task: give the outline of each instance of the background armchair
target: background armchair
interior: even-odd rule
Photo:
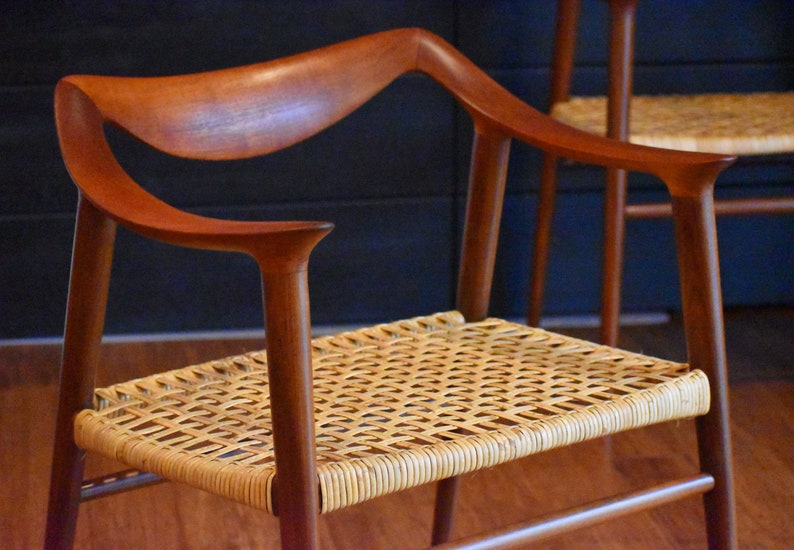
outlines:
[[[559,120],[592,133],[651,146],[734,155],[768,155],[794,152],[794,92],[632,96],[635,22],[638,0],[609,0],[609,31],[608,90],[605,96],[580,97],[571,95],[571,83],[581,0],[559,0],[558,7],[550,100],[550,113]],[[618,338],[625,227],[626,219],[670,216],[670,203],[640,203],[628,200],[628,182],[626,170],[609,169],[606,176],[604,218],[604,242],[602,276],[601,341],[614,346]],[[547,153],[544,158],[541,178],[539,214],[537,222],[527,315],[528,323],[538,325],[541,316],[557,181],[558,158]],[[716,203],[716,213],[727,215],[785,213],[794,212],[794,196],[719,199]]]

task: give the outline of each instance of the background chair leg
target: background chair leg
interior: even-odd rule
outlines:
[[[453,477],[439,481],[437,484],[432,537],[431,542],[434,545],[449,541],[451,537],[454,524],[454,516],[456,500],[460,482],[460,477]]]
[[[531,278],[530,294],[527,309],[527,322],[529,326],[539,327],[542,312],[545,286],[545,279],[548,262],[551,234],[555,204],[558,160],[555,156],[546,153],[543,158],[539,196],[535,242]]]
[[[539,195],[538,213],[532,271],[530,280],[531,284],[526,313],[528,326],[539,326],[542,312],[546,276],[556,191],[558,160],[553,154],[545,153],[543,157]],[[556,37],[552,61],[552,69],[550,95],[550,109],[557,102],[565,101],[569,98],[571,78],[573,67],[580,0],[561,0],[558,4],[556,20]]]
[[[613,347],[617,345],[619,333],[619,321],[621,302],[621,293],[625,224],[625,209],[627,173],[621,170],[608,170],[605,200],[604,248],[603,263],[601,330],[600,342]]]
[[[627,142],[630,134],[630,101],[632,92],[633,72],[634,26],[637,0],[620,0],[609,2],[609,37],[607,137]],[[604,255],[602,297],[601,342],[607,345],[616,346],[618,340],[625,224],[625,210],[627,186],[627,173],[622,170],[608,169],[606,179],[604,245]]]

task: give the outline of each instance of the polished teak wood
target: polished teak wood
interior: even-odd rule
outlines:
[[[274,62],[199,74],[156,78],[69,76],[58,84],[55,96],[56,119],[63,157],[80,193],[64,345],[46,541],[51,548],[69,547],[74,536],[85,455],[70,439],[74,415],[92,404],[116,224],[175,245],[245,253],[256,259],[262,274],[268,367],[278,483],[276,500],[282,548],[316,548],[320,530],[311,384],[309,293],[306,273],[311,250],[332,228],[326,222],[251,222],[210,219],[178,210],[147,193],[119,166],[105,140],[104,125],[115,125],[165,153],[200,160],[231,160],[271,153],[307,138],[350,113],[407,71],[424,73],[445,87],[472,117],[475,135],[456,304],[467,320],[478,320],[487,315],[510,142],[522,141],[551,154],[621,170],[638,170],[659,176],[671,193],[677,235],[689,363],[710,377],[711,411],[696,421],[702,474],[678,485],[677,496],[704,493],[710,545],[721,548],[736,546],[726,371],[712,189],[717,175],[734,160],[730,157],[653,149],[603,138],[567,127],[532,109],[497,84],[443,40],[423,30],[407,29],[376,34]],[[620,507],[613,500],[573,514],[567,522],[550,523],[552,533],[668,501],[672,488],[662,484],[657,490],[633,492]],[[457,480],[440,482],[433,543],[444,543],[451,533]],[[520,524],[509,543],[547,535],[545,530]],[[477,541],[495,548],[505,539],[500,532],[495,539]]]

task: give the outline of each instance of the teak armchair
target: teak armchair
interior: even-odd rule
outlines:
[[[55,96],[57,126],[65,164],[80,190],[66,327],[46,539],[51,549],[71,546],[80,501],[164,479],[189,484],[279,515],[282,548],[317,548],[319,514],[425,483],[439,482],[432,544],[445,548],[497,547],[520,543],[687,496],[704,494],[710,543],[724,549],[735,544],[725,361],[712,192],[716,175],[733,161],[730,157],[660,150],[604,139],[562,125],[519,101],[439,37],[418,29],[383,32],[277,61],[200,74],[147,78],[69,76],[57,85]],[[325,222],[247,222],[210,219],[179,211],[148,194],[121,169],[104,137],[103,126],[112,124],[164,153],[195,159],[237,159],[270,153],[305,139],[347,116],[405,72],[422,72],[442,85],[472,117],[475,130],[456,310],[311,340],[307,267],[311,250],[332,228]],[[674,205],[690,363],[679,364],[606,347],[487,317],[510,142],[514,139],[579,161],[654,173],[668,185]],[[262,275],[266,325],[266,351],[211,362],[99,389],[94,388],[116,224],[172,244],[247,253],[257,260]],[[701,473],[578,509],[573,514],[449,544],[458,476],[549,449],[649,424],[697,416]],[[85,452],[112,457],[133,469],[110,482],[82,481]]]
[[[625,141],[657,147],[734,155],[770,155],[794,152],[794,92],[632,96],[635,19],[638,0],[608,0],[609,30],[608,90],[605,96],[571,96],[571,82],[581,0],[558,0],[549,112],[555,119],[589,132]],[[608,168],[605,189],[603,266],[601,324],[601,342],[616,346],[619,330],[625,226],[627,219],[665,217],[671,214],[670,203],[629,203],[627,171]],[[549,257],[553,214],[557,184],[558,157],[550,152],[544,154],[529,297],[527,305],[527,322],[534,326],[540,322],[545,288],[545,274]],[[717,199],[715,206],[718,215],[794,213],[794,196]]]

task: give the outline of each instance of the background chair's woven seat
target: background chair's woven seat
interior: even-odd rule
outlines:
[[[682,364],[655,359],[495,319],[466,324],[456,311],[353,331],[313,340],[318,468],[323,511],[330,511],[384,494],[496,464],[555,447],[653,423],[705,414],[710,406],[707,376]],[[75,435],[78,446],[176,481],[182,481],[272,512],[274,468],[265,352],[254,352],[96,390],[95,410],[84,410],[76,418]]]
[[[713,152],[736,155],[769,154],[785,153],[794,150],[794,92],[774,93],[680,95],[658,96],[632,96],[630,107],[630,141],[639,144],[689,151]],[[606,133],[606,97],[574,97],[567,101],[554,104],[551,115],[560,121],[602,136]]]

